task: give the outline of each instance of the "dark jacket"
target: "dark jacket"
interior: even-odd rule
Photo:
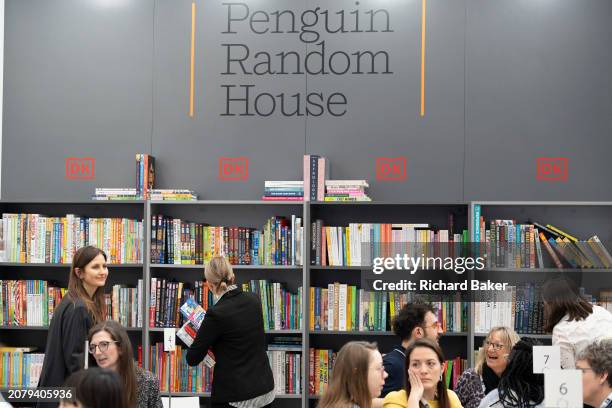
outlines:
[[[400,345],[395,346],[391,352],[387,353],[383,356],[383,365],[388,375],[381,393],[381,398],[384,398],[389,392],[403,390],[405,387],[405,349]]]
[[[78,299],[74,300],[70,295],[66,295],[55,310],[48,330],[44,361],[38,385],[40,387],[60,387],[69,375],[84,368],[85,346],[88,332],[93,324],[93,320],[82,300]],[[57,403],[49,405],[39,403],[37,407],[57,406]]]
[[[212,403],[222,403],[247,400],[271,392],[274,387],[274,379],[267,355],[261,303],[257,295],[237,288],[224,294],[216,304],[209,308],[193,343],[186,356],[187,363],[192,366],[199,364],[205,357],[209,348],[214,352],[216,363],[214,370],[211,398]]]

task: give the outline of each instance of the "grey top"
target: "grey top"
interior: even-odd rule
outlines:
[[[137,366],[136,371],[137,393],[137,408],[163,408],[163,405],[160,396],[158,379],[151,373]]]

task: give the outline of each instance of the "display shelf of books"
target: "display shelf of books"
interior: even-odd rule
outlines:
[[[303,336],[301,293],[304,281],[302,254],[304,207],[303,202],[216,200],[200,200],[185,202],[166,202],[152,201],[147,204],[150,221],[146,239],[149,244],[146,273],[148,310],[145,346],[148,350],[160,341],[164,327],[172,326],[178,330],[185,325],[178,313],[179,306],[191,295],[205,311],[212,303],[212,295],[204,279],[204,264],[215,255],[225,255],[233,266],[237,284],[244,290],[258,294],[261,298],[265,332],[269,345],[269,356],[274,375],[279,384],[286,384],[286,388],[276,390],[277,398],[300,402],[301,397]],[[191,391],[202,397],[209,397],[210,385],[206,368],[202,367],[196,376],[201,379]],[[161,361],[165,357],[157,351],[145,354],[148,366],[159,376],[169,375],[155,370],[166,365]],[[176,345],[184,348],[188,339],[181,333]],[[186,388],[173,395],[186,395]],[[185,329],[194,337],[197,330]],[[170,363],[173,368],[181,365],[177,362]]]
[[[108,255],[109,275],[106,292],[107,313],[125,326],[136,349],[142,344],[144,333],[142,327],[142,314],[140,306],[145,300],[137,295],[138,281],[142,282],[145,266],[143,258],[145,248],[144,235],[146,227],[145,201],[129,200],[118,202],[27,200],[1,200],[0,205],[2,216],[0,228],[0,330],[3,340],[2,367],[23,365],[29,367],[20,378],[13,377],[13,386],[36,386],[41,369],[48,330],[54,308],[58,305],[66,291],[72,257],[76,249],[89,244],[101,247]]]
[[[470,337],[483,337],[491,327],[499,325],[513,326],[520,335],[538,338],[549,341],[552,335],[543,332],[543,305],[540,292],[545,281],[551,277],[564,275],[576,281],[585,297],[592,302],[612,309],[606,295],[612,288],[612,258],[610,254],[612,239],[612,202],[518,202],[485,201],[470,203],[470,228],[472,239],[486,260],[486,273],[508,282],[509,288],[506,295],[500,294],[500,298],[493,297],[487,302],[476,302],[472,309]]]

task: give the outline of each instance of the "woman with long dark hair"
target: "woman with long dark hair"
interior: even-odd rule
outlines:
[[[561,277],[545,282],[542,294],[544,303],[545,323],[545,330],[552,333],[552,345],[560,345],[561,355],[561,368],[566,369],[575,369],[575,355],[589,343],[595,340],[610,336],[612,332],[612,314],[602,307],[590,303],[580,294],[576,284],[572,279]]]
[[[447,389],[442,377],[445,358],[439,345],[430,339],[423,338],[413,341],[406,350],[406,381],[404,390],[389,393],[384,399],[383,408],[424,408],[426,403],[432,408],[462,408],[461,402],[453,391]]]
[[[361,341],[352,341],[345,344],[338,353],[333,368],[328,386],[317,408],[371,408],[373,398],[379,397],[387,376],[383,366],[382,357],[375,344]]]
[[[162,408],[162,402],[159,393],[159,382],[153,374],[135,365],[134,360],[132,346],[126,331],[118,322],[110,320],[95,325],[89,332],[89,351],[95,359],[99,367],[110,369],[118,373],[122,380],[127,406],[141,408]]]
[[[68,284],[68,291],[54,312],[49,327],[42,370],[38,385],[40,387],[60,387],[69,375],[83,368],[86,356],[85,343],[89,329],[97,322],[105,320],[105,313],[104,286],[108,277],[107,256],[101,249],[93,246],[86,246],[77,250],[73,257]],[[38,403],[38,407],[50,407],[56,404]]]
[[[533,346],[542,344],[538,341],[530,338],[523,338],[514,346],[509,357],[509,361],[507,366],[501,377],[498,388],[487,394],[480,404],[479,408],[542,408],[544,397],[544,374],[533,374]]]

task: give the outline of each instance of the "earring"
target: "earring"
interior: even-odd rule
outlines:
[[[441,373],[440,377],[440,381],[443,381],[443,376]]]

